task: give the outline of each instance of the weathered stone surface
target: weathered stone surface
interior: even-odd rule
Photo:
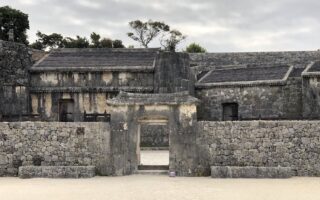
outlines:
[[[155,68],[154,77],[154,93],[172,93],[184,91],[188,91],[192,96],[194,93],[194,77],[192,69],[191,71],[189,60],[190,62],[189,55],[186,53],[159,52],[155,60],[154,64]]]
[[[211,177],[214,178],[289,178],[292,176],[291,169],[290,167],[263,167],[247,166],[243,167],[235,166],[211,166]]]
[[[18,176],[18,167],[31,165],[44,166],[88,166],[92,165],[96,166],[97,173],[101,175],[110,175],[112,167],[110,137],[110,128],[108,123],[97,122],[85,123],[33,122],[14,122],[10,123],[0,123],[0,135],[5,135],[5,139],[0,139],[0,176]],[[82,135],[78,133],[79,128],[83,131]]]
[[[19,167],[19,178],[35,178],[39,177],[44,178],[91,178],[95,176],[95,166],[21,166],[23,167]]]
[[[32,64],[32,59],[28,47],[22,44],[11,42],[4,41],[0,40],[0,121],[1,119],[1,115],[13,115],[26,114],[28,111],[28,95],[27,90],[29,83],[28,79],[29,75],[28,73],[28,69]]]
[[[197,171],[198,159],[196,142],[196,107],[197,99],[188,95],[187,93],[174,93],[172,94],[121,94],[116,98],[107,102],[112,105],[110,126],[111,130],[112,146],[116,147],[113,152],[113,157],[115,168],[114,174],[119,175],[124,175],[131,174],[136,171],[139,163],[139,159],[137,155],[137,151],[139,142],[139,124],[164,124],[168,125],[170,146],[169,170],[176,172],[177,176],[195,176],[199,174]],[[123,156],[128,160],[122,160]]]
[[[229,122],[198,122],[198,135],[197,140],[200,162],[203,167],[209,171],[210,166],[240,166],[275,167],[291,167],[293,176],[320,176],[320,121],[237,121]]]
[[[205,120],[221,121],[223,113],[223,103],[236,103],[239,105],[238,110],[238,115],[239,119],[249,120],[256,119],[301,119],[302,113],[302,89],[301,78],[289,78],[284,85],[278,85],[242,86],[224,86],[211,88],[201,89],[200,88],[196,90],[196,97],[202,101],[197,108],[198,112],[198,119]]]
[[[141,124],[140,131],[140,147],[169,147],[169,130],[167,125],[159,125],[155,124],[151,125],[145,124]]]

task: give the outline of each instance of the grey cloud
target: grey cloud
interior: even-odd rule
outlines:
[[[133,1],[127,0],[11,0],[2,0],[1,4],[8,5],[20,9],[29,14],[31,27],[29,34],[31,42],[35,39],[35,32],[39,30],[46,33],[57,32],[67,36],[83,35],[88,37],[91,32],[95,31],[106,37],[121,39],[126,45],[133,44],[139,46],[125,35],[129,31],[128,22],[135,19],[151,19],[165,21],[173,28],[177,28],[186,34],[189,38],[179,47],[183,49],[186,44],[196,42],[204,46],[210,51],[258,51],[319,49],[320,40],[317,36],[320,29],[320,14],[318,10],[320,6],[320,1],[316,0],[204,0],[139,0]],[[159,46],[158,42],[154,42],[153,46]]]

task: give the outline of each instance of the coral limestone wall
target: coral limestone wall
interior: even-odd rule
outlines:
[[[105,123],[60,123],[54,122],[50,123],[40,122],[15,122],[11,123],[0,123],[0,176],[16,176],[18,173],[18,167],[31,165],[54,166],[85,166],[92,165],[96,166],[98,174],[109,175],[111,172],[111,161],[109,160],[111,152],[110,141],[110,135],[109,124]]]
[[[279,166],[292,168],[292,175],[301,176],[320,176],[320,121],[255,121],[241,122],[198,122],[198,137],[197,141],[199,149],[199,157],[201,154],[201,163],[207,170],[211,166],[260,166],[275,167]]]
[[[31,54],[28,49],[25,45],[11,42],[8,42],[0,40],[0,104],[0,120],[2,115],[13,115],[26,114],[28,109],[28,97],[27,93],[28,85],[28,68],[32,65],[32,61]]]

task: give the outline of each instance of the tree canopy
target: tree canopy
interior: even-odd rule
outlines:
[[[187,37],[180,32],[181,31],[176,30],[172,30],[169,32],[170,33],[163,36],[160,42],[162,46],[163,46],[165,50],[174,52],[175,51],[178,44],[186,38]]]
[[[100,40],[101,36],[100,35],[95,33],[96,32],[92,32],[90,36],[92,45],[92,47],[97,48],[100,46]]]
[[[122,42],[123,41],[117,39],[113,41],[113,48],[125,48],[125,47]]]
[[[130,22],[129,23],[130,28],[134,31],[132,32],[128,32],[127,35],[132,39],[135,41],[139,42],[142,47],[148,48],[149,43],[154,39],[161,35],[160,44],[163,46],[164,50],[171,51],[175,51],[178,44],[186,38],[186,36],[182,34],[179,30],[174,29],[170,31],[170,26],[164,23],[165,22],[154,21],[150,20],[146,22],[143,22],[139,20],[135,20]]]
[[[36,35],[37,35],[38,39],[33,43],[30,46],[30,47],[41,50],[45,49],[66,48],[120,48],[125,48],[125,46],[123,45],[121,40],[112,40],[108,38],[103,38],[98,34],[94,32],[92,32],[90,36],[91,42],[85,37],[77,36],[75,37],[77,38],[68,37],[64,37],[60,34],[56,33],[53,33],[48,35],[38,31]]]
[[[194,43],[191,43],[191,44],[187,46],[186,51],[186,52],[191,53],[205,53],[206,51],[206,49],[202,47],[198,44]]]
[[[166,32],[170,31],[170,27],[166,24],[162,22],[149,20],[150,21],[144,22],[143,22],[139,20],[135,20],[130,22],[129,23],[130,28],[134,31],[132,32],[128,32],[127,35],[132,39],[135,41],[139,42],[142,47],[148,48],[149,43],[155,38],[162,32]]]
[[[18,10],[12,8],[8,6],[3,6],[5,7],[0,7],[0,39],[8,41],[9,39],[8,34],[11,28],[12,30],[13,28],[14,40],[15,42],[24,43],[24,44],[28,44],[27,36],[26,31],[30,28],[29,26],[29,22],[28,15]]]
[[[77,35],[75,39],[71,38],[72,37],[67,37],[63,39],[62,44],[63,42],[63,47],[66,48],[88,48],[89,46],[89,41],[86,37],[82,37]]]

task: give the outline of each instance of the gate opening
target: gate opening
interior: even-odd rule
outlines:
[[[168,170],[169,162],[169,133],[168,120],[163,118],[164,119],[156,119],[145,119],[139,120],[138,131],[138,137],[137,154],[139,163],[138,170],[157,170],[161,169],[164,170]]]

